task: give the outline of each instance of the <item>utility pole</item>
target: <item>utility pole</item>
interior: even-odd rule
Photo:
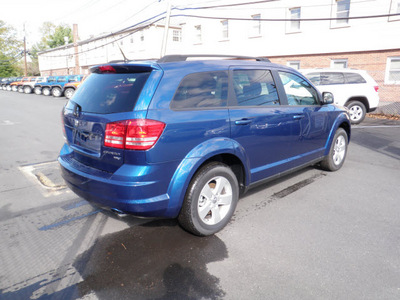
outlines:
[[[75,65],[74,74],[79,74],[81,73],[80,69],[79,60],[79,54],[78,43],[79,39],[78,34],[78,26],[77,24],[73,24],[73,43],[74,47]]]
[[[169,24],[170,20],[171,8],[171,4],[170,0],[166,0],[167,2],[167,8],[166,19],[165,23],[163,40],[161,52],[161,56],[159,57],[163,57],[165,55],[166,51],[167,42],[168,38]]]
[[[27,74],[27,59],[26,54],[27,56],[26,43],[26,37],[25,22],[24,24],[24,75],[26,78]]]

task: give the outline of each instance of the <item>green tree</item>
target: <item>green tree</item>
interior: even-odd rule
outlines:
[[[7,77],[12,76],[19,75],[20,71],[18,68],[17,63],[21,56],[22,52],[22,42],[17,39],[16,34],[16,30],[11,26],[7,25],[4,21],[0,20],[0,77]]]
[[[68,43],[72,43],[73,42],[72,29],[66,25],[63,24],[58,26],[54,28],[54,33],[50,34],[46,40],[47,44],[50,48],[54,48],[60,46],[65,45],[65,39],[63,38],[67,37],[68,39]]]
[[[71,28],[67,25],[63,24],[59,25],[58,26],[51,22],[44,22],[40,28],[40,31],[42,36],[41,40],[33,45],[29,52],[32,62],[28,67],[30,73],[35,74],[39,74],[38,52],[64,45],[65,41],[64,37],[68,37],[68,42],[72,43],[73,40]]]

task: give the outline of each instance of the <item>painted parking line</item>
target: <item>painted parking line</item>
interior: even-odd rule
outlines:
[[[375,125],[371,126],[365,125],[358,125],[356,126],[352,126],[352,129],[365,128],[400,128],[400,125]]]
[[[62,178],[58,163],[57,161],[52,161],[48,162],[45,162],[34,164],[27,165],[19,167],[19,170],[28,178],[39,184],[43,196],[47,197],[51,195],[56,195],[66,191],[66,187],[65,183]]]
[[[103,211],[103,209],[99,209],[94,211],[93,211],[86,214],[74,217],[68,219],[53,223],[54,224],[47,225],[40,228],[38,229],[41,231],[45,231],[53,229],[57,227],[60,227],[68,224],[75,221],[80,220],[89,216],[94,215],[102,211]]]

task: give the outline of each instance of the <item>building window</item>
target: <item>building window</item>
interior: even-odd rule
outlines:
[[[392,0],[391,3],[391,5],[389,13],[392,14],[400,14],[400,0]],[[396,15],[398,16],[389,16],[388,21],[398,21],[400,20],[400,16]]]
[[[296,32],[300,30],[300,20],[299,20],[301,16],[301,8],[299,7],[295,8],[293,8],[289,9],[290,15],[290,20],[291,18],[290,25],[290,31],[292,32]]]
[[[195,43],[201,43],[202,41],[202,29],[201,25],[197,25],[196,27],[195,25]]]
[[[349,20],[348,18],[350,13],[350,0],[337,0],[337,12],[336,16],[338,19],[337,21],[336,19],[336,24],[340,25],[344,25],[348,24]]]
[[[223,20],[222,22],[221,20],[222,32],[222,39],[226,40],[227,39],[229,38],[229,31],[228,24],[228,20]]]
[[[331,68],[339,69],[343,69],[348,67],[348,60],[346,59],[332,59],[331,62]]]
[[[297,70],[300,69],[300,61],[287,61],[287,64],[286,65]]]
[[[144,35],[142,31],[141,33],[140,39],[143,43],[144,39]]]
[[[131,36],[130,39],[130,40],[131,45],[134,41],[133,36]]]
[[[259,14],[258,14],[250,16],[252,17],[250,33],[250,37],[259,36],[261,35],[261,15]]]
[[[182,34],[181,30],[173,30],[173,41],[176,42],[181,42],[182,40]]]
[[[386,70],[385,79],[385,84],[393,84],[400,85],[400,57],[389,57],[387,60]]]

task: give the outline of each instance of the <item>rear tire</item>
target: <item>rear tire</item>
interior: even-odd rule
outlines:
[[[347,107],[350,111],[350,120],[352,124],[357,124],[361,123],[364,119],[366,115],[366,108],[364,104],[362,102],[358,101],[351,101],[347,106]]]
[[[189,185],[181,211],[178,217],[178,221],[183,228],[192,233],[199,236],[206,236],[211,235],[219,231],[227,225],[231,218],[235,210],[239,196],[239,186],[238,181],[235,175],[227,165],[217,162],[213,162],[202,167],[195,175]]]
[[[25,94],[29,94],[32,93],[32,88],[29,86],[25,86],[24,88],[24,92]]]
[[[338,128],[334,136],[330,149],[329,153],[320,164],[323,169],[329,171],[335,171],[339,170],[342,166],[345,160],[347,152],[348,140],[348,136],[346,131],[342,128]]]
[[[34,93],[37,95],[41,95],[42,94],[42,90],[41,87],[35,87],[34,89]]]

